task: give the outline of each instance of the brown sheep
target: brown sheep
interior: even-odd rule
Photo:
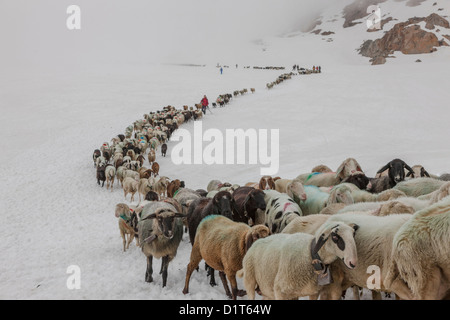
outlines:
[[[151,165],[154,161],[155,163],[156,158],[156,154],[154,149],[152,148],[151,148],[148,155],[148,160]]]
[[[181,182],[179,179],[175,179],[168,184],[167,189],[167,197],[172,199],[178,189],[181,187]]]
[[[153,172],[154,177],[157,177],[155,176],[159,175],[159,169],[160,167],[158,163],[157,162],[153,162],[152,164],[152,168],[151,168]]]
[[[269,236],[270,232],[266,226],[258,225],[251,227],[244,223],[235,222],[230,219],[220,215],[212,215],[202,220],[198,227],[190,257],[190,261],[187,267],[185,286],[182,293],[187,294],[189,291],[189,284],[192,273],[198,266],[203,258],[209,267],[218,270],[227,296],[235,300],[237,296],[242,296],[246,292],[242,290],[237,289],[236,274],[242,267],[242,261],[247,251],[256,240]],[[231,285],[231,293],[228,286],[227,277]]]

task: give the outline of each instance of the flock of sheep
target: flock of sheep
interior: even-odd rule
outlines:
[[[155,151],[162,147],[176,128],[184,122],[202,117],[201,109],[178,110],[170,106],[161,111],[144,115],[143,119],[126,128],[125,134],[117,136],[94,152],[98,183],[103,180],[112,191],[115,176],[123,186],[125,200],[129,192],[133,203],[135,193],[139,193],[140,200],[137,205],[118,203],[115,209],[125,252],[134,239],[147,259],[145,282],[153,282],[153,258],[162,259],[161,271],[164,287],[167,283],[169,263],[175,258],[184,233],[189,233],[191,253],[186,270],[186,280],[182,292],[188,294],[191,277],[201,261],[205,261],[211,286],[216,284],[214,271],[218,271],[226,296],[232,299],[245,295],[254,300],[256,292],[266,299],[296,299],[307,296],[311,299],[340,299],[349,288],[353,288],[354,296],[358,299],[363,288],[371,290],[374,299],[381,299],[381,293],[393,294],[400,299],[440,299],[449,297],[450,281],[450,175],[432,176],[421,166],[410,166],[400,159],[395,159],[380,168],[375,177],[367,177],[358,162],[352,158],[347,159],[334,171],[325,165],[318,165],[309,172],[290,178],[265,176],[242,185],[213,180],[203,189],[192,190],[186,187],[183,181],[159,176],[159,166],[155,166]],[[244,288],[238,289],[236,277],[243,278]],[[150,168],[143,167],[147,151]],[[232,94],[222,95],[230,99]]]

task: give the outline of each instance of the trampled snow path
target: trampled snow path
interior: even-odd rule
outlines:
[[[169,105],[196,104],[205,93],[212,101],[217,95],[243,88],[256,87],[256,93],[237,98],[227,107],[208,112],[203,122],[203,129],[249,128],[280,129],[280,176],[289,178],[311,170],[313,166],[323,163],[334,169],[347,157],[356,157],[368,175],[374,175],[378,168],[398,156],[411,165],[422,163],[430,173],[440,174],[448,171],[449,148],[448,105],[450,94],[446,88],[446,80],[450,75],[450,69],[422,64],[415,64],[407,68],[403,65],[379,66],[325,66],[321,75],[297,76],[269,91],[264,86],[278,76],[280,71],[228,69],[221,78],[216,67],[199,68],[167,66],[138,70],[132,73],[88,74],[1,79],[2,123],[4,134],[1,172],[2,213],[0,252],[0,299],[225,299],[222,286],[210,287],[203,268],[192,276],[189,295],[182,295],[182,289],[191,246],[186,235],[180,246],[177,256],[170,265],[167,288],[161,288],[161,278],[157,273],[160,261],[155,262],[154,284],[144,283],[145,257],[134,245],[124,254],[114,212],[115,204],[124,201],[122,190],[116,184],[113,193],[97,186],[92,158],[93,150],[119,133],[145,113]],[[170,159],[171,141],[167,158],[158,158],[162,175],[184,180],[189,188],[205,188],[208,181],[215,178],[239,184],[258,180],[260,165],[207,165],[174,166]],[[65,272],[70,265],[78,265],[81,270],[81,290],[69,290],[66,285],[69,274]],[[192,131],[193,122],[182,126]]]

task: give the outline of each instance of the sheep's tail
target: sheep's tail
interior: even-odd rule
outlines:
[[[239,278],[243,278],[244,276],[244,269],[240,269],[242,270],[237,271],[236,276]]]

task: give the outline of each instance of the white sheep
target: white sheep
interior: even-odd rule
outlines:
[[[308,173],[299,175],[296,179],[301,181],[305,185],[312,185],[322,187],[327,187],[334,186],[338,184],[343,180],[348,177],[353,173],[358,172],[363,172],[360,166],[356,160],[352,158],[347,158],[338,168],[335,173],[331,172],[317,173],[319,172]]]
[[[114,181],[116,175],[116,171],[115,167],[111,165],[107,165],[105,169],[106,183],[106,185],[107,189],[111,188],[111,192],[113,191],[113,187]]]
[[[264,221],[264,224],[270,229],[272,233],[278,233],[282,231],[290,222],[293,218],[303,215],[302,211],[299,205],[291,198],[287,194],[279,192],[275,190],[265,190],[265,195],[264,200],[266,204],[266,209],[264,213],[264,217],[263,221],[260,217],[256,217],[256,221],[260,222]],[[261,214],[258,211],[257,214]]]
[[[332,266],[335,273],[339,270],[343,273],[343,277],[336,277],[334,283],[322,289],[321,296],[326,297],[334,297],[349,287],[354,285],[376,291],[393,292],[402,299],[407,299],[411,298],[411,292],[404,281],[398,277],[388,285],[383,281],[391,267],[392,260],[391,257],[393,239],[398,230],[413,216],[410,214],[398,214],[381,217],[368,215],[350,214],[341,214],[330,216],[326,223],[331,224],[338,223],[357,224],[359,228],[355,236],[356,247],[358,254],[358,263],[356,268],[350,269],[340,261],[336,261]],[[375,283],[372,282],[373,270],[377,270],[377,277]],[[369,288],[368,283],[375,285]]]
[[[395,185],[394,188],[395,189],[402,191],[408,196],[416,197],[428,194],[439,189],[445,182],[441,180],[430,178],[418,178],[416,179],[412,179],[400,182]]]
[[[357,226],[339,222],[330,224],[326,222],[318,230],[314,236],[305,233],[285,234],[281,233],[269,236],[254,243],[245,256],[243,262],[243,269],[239,271],[237,275],[244,278],[244,284],[249,300],[255,300],[255,291],[257,287],[265,299],[297,299],[304,296],[314,296],[318,294],[321,286],[318,282],[325,274],[329,274],[328,266],[338,258],[342,259],[349,268],[355,268],[358,264],[357,252],[354,237]],[[334,298],[338,299],[341,295],[342,291]]]
[[[305,185],[305,191],[307,195],[307,200],[299,204],[304,215],[315,214],[319,213],[326,207],[332,204],[336,203],[353,204],[353,199],[351,195],[351,187],[343,185],[342,187],[333,189],[330,193],[324,192],[319,188],[315,186]]]
[[[393,263],[385,279],[385,284],[390,285],[399,277],[407,283],[412,292],[414,298],[422,300],[429,299],[435,300],[445,298],[450,288],[450,251],[448,245],[450,242],[450,197],[447,197],[425,209],[417,212],[398,231],[393,240],[393,247],[391,259]]]
[[[131,193],[131,200],[129,201],[133,202],[134,200],[134,195],[137,191],[138,193],[139,182],[135,180],[136,179],[130,177],[126,177],[123,181],[123,187],[125,200],[128,193]]]

